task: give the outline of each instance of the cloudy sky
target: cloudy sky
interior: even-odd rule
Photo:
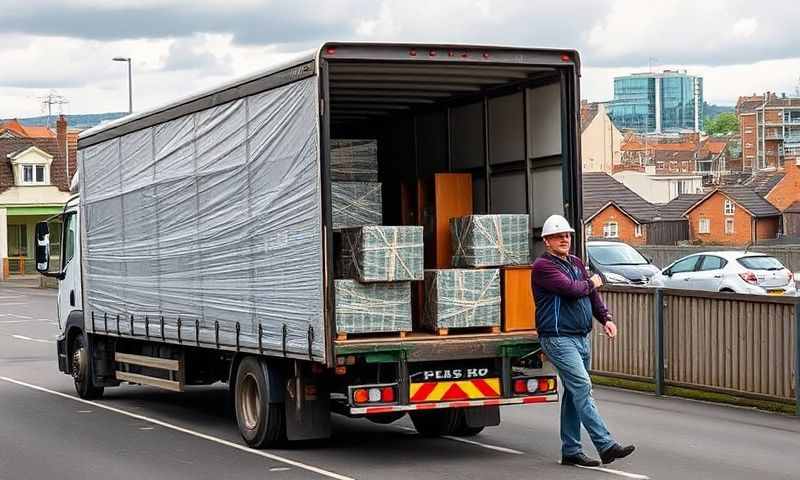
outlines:
[[[739,95],[770,91],[794,93],[800,80],[800,32],[795,23],[800,16],[800,1],[707,0],[695,1],[573,0],[375,0],[281,1],[259,0],[0,0],[0,118],[34,116],[42,113],[40,98],[52,90],[68,99],[63,113],[92,113],[127,110],[127,71],[124,63],[110,61],[115,55],[133,58],[134,110],[143,110],[282,61],[325,40],[445,42],[579,48],[584,62],[582,95],[591,100],[611,99],[613,76],[650,69],[679,68],[705,77],[705,99],[711,103],[733,105]]]

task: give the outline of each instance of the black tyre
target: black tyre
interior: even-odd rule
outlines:
[[[475,436],[479,434],[483,431],[485,427],[481,426],[482,427],[467,427],[466,424],[462,424],[462,425],[458,430],[453,433],[453,435],[461,437],[470,437]]]
[[[105,389],[94,384],[91,372],[90,359],[87,347],[83,334],[78,334],[73,338],[70,349],[71,355],[71,374],[73,378],[76,391],[79,397],[83,399],[91,400],[101,398]]]
[[[457,409],[438,409],[434,410],[410,412],[410,416],[413,424],[418,433],[424,436],[431,436],[454,435],[462,429],[464,423],[463,416],[463,412]]]
[[[385,425],[390,424],[404,417],[406,412],[392,412],[380,414],[370,415],[365,418],[375,423]]]
[[[234,401],[237,423],[241,436],[248,445],[254,448],[263,448],[277,445],[285,441],[286,437],[284,404],[270,401],[274,394],[270,392],[269,381],[269,367],[265,360],[254,357],[246,357],[238,366],[234,387]]]

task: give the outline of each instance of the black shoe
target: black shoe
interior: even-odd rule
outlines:
[[[562,455],[561,465],[577,465],[587,467],[596,467],[600,465],[600,462],[591,458],[587,456],[583,453],[578,453],[574,455]]]
[[[600,453],[600,456],[603,464],[608,464],[613,462],[614,460],[623,458],[631,454],[635,449],[635,445],[622,446],[616,443],[604,451]]]

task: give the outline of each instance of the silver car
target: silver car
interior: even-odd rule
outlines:
[[[793,273],[782,265],[780,261],[771,256],[754,252],[734,251],[716,251],[695,254],[684,257],[671,264],[652,280],[654,285],[672,288],[767,295],[796,295],[796,288]]]

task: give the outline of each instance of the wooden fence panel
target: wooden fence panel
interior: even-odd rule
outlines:
[[[603,291],[603,296],[619,329],[618,338],[610,339],[604,335],[602,328],[597,323],[592,334],[592,368],[594,372],[613,374],[650,379],[654,376],[654,335],[653,322],[654,294],[652,289],[640,288],[622,289],[614,288]]]
[[[795,304],[789,299],[780,300],[739,295],[684,293],[665,290],[665,378],[668,383],[772,397],[788,400],[794,399],[794,354]]]

